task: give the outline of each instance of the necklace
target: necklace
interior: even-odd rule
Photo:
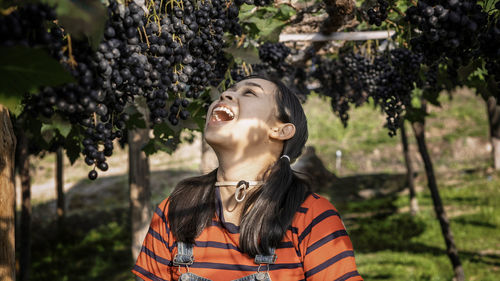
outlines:
[[[238,182],[234,181],[227,181],[217,182],[216,181],[215,186],[236,186],[236,190],[234,195],[235,199],[238,203],[243,201],[246,196],[248,188],[251,186],[263,185],[263,181],[248,181],[242,180]]]

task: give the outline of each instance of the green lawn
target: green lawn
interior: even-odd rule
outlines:
[[[409,203],[407,196],[401,194],[385,200],[374,199],[348,204],[344,212],[349,217],[346,221],[356,252],[359,271],[366,280],[451,280],[453,275],[451,265],[445,251],[445,246],[440,227],[435,215],[429,192],[426,190],[418,194],[421,211],[414,219],[406,212],[401,212]],[[451,225],[456,244],[459,250],[461,260],[468,280],[497,280],[500,273],[500,237],[499,233],[500,217],[500,176],[488,178],[481,170],[470,174],[454,174],[454,179],[460,183],[450,184],[438,179],[441,194]],[[371,215],[356,219],[356,214],[360,215],[367,212]]]

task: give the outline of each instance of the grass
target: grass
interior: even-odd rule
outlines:
[[[439,224],[435,217],[431,198],[427,189],[422,164],[417,153],[411,129],[407,126],[412,156],[418,175],[416,179],[420,212],[415,218],[408,214],[409,197],[404,190],[404,160],[401,154],[399,131],[396,137],[390,138],[383,127],[384,117],[369,105],[351,110],[348,128],[344,128],[338,119],[332,114],[328,100],[313,95],[304,107],[308,117],[310,134],[308,145],[313,145],[329,170],[341,177],[334,188],[321,190],[323,194],[332,200],[341,213],[354,245],[359,272],[367,280],[452,280],[453,272],[447,255]],[[439,188],[450,222],[467,280],[497,280],[500,275],[500,188],[500,175],[488,171],[489,155],[483,146],[487,141],[487,123],[484,102],[470,93],[458,91],[451,102],[442,97],[442,108],[431,107],[432,116],[427,121],[427,140],[435,166]],[[54,219],[53,201],[41,201],[33,206],[32,280],[101,280],[122,281],[135,280],[129,270],[133,263],[129,248],[131,238],[128,217],[128,195],[126,175],[118,173],[108,176],[103,175],[97,183],[86,180],[86,166],[76,163],[65,178],[75,184],[67,193],[66,198],[69,209],[65,227],[59,229]],[[192,155],[188,157],[160,155],[152,159],[156,169],[151,173],[152,193],[152,204],[156,205],[169,194],[179,180],[197,173],[197,168]],[[35,163],[41,175],[36,179],[52,177],[53,157],[47,157]],[[118,151],[111,168],[126,162],[126,153]],[[335,153],[340,149],[343,153],[341,170],[335,170]],[[371,190],[375,196],[350,196]]]
[[[409,204],[407,196],[398,195],[354,202],[345,209],[351,219],[346,220],[357,255],[357,261],[361,275],[367,280],[451,280],[453,276],[450,262],[446,255],[445,246],[440,227],[435,215],[429,192],[426,190],[418,194],[421,211],[415,218],[400,210]],[[446,180],[440,179],[440,192],[447,211],[455,241],[468,280],[497,280],[500,273],[500,237],[497,232],[500,225],[500,195],[500,174],[490,178],[480,171],[469,174],[454,174],[454,180],[460,183],[447,184]],[[356,219],[356,214],[365,213],[369,211],[374,212],[371,216]],[[380,213],[380,210],[387,210],[388,206],[397,210],[391,213]]]

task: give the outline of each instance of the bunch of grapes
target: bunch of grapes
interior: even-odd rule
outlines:
[[[55,20],[56,16],[55,11],[50,7],[44,4],[36,3],[38,4],[28,4],[17,9],[11,12],[8,16],[0,17],[0,36],[2,40],[0,44],[4,46],[22,46],[31,47],[40,46],[45,47],[49,46],[54,47],[60,46],[60,34],[54,34],[43,25],[47,22]]]
[[[266,42],[259,46],[259,57],[263,63],[266,63],[273,66],[278,67],[283,66],[287,57],[292,51],[282,43],[276,43]]]
[[[369,58],[357,53],[341,53],[339,57],[332,60],[314,57],[311,76],[317,79],[321,86],[318,90],[323,94],[331,97],[332,110],[337,113],[345,127],[349,118],[348,112],[351,103],[357,106],[363,104],[370,95],[374,100],[387,115],[387,124],[390,136],[394,136],[399,126],[399,121],[405,110],[411,104],[411,92],[415,83],[420,83],[419,71],[422,60],[422,56],[404,48],[398,48],[384,54]]]
[[[442,62],[447,59],[452,69],[456,69],[460,66],[467,64],[473,55],[473,50],[477,48],[478,36],[484,28],[487,22],[487,14],[483,11],[481,6],[474,0],[467,0],[463,1],[455,0],[419,0],[416,6],[410,6],[406,11],[406,20],[410,22],[414,29],[416,35],[410,42],[414,51],[422,53],[426,64],[430,65]]]
[[[321,86],[318,90],[323,94],[331,97],[331,103],[333,111],[336,112],[344,126],[346,126],[349,118],[348,112],[351,103],[357,106],[365,102],[368,95],[365,89],[372,89],[368,86],[373,83],[375,77],[372,77],[371,64],[370,60],[358,54],[350,53],[346,54],[341,54],[337,59],[326,59],[318,57],[313,57],[313,66],[311,76],[318,80]]]
[[[215,75],[217,69],[225,74],[228,66],[218,62],[224,44],[223,37],[225,32],[242,33],[238,21],[239,6],[244,2],[217,0],[200,2],[195,0],[165,1],[150,1],[147,12],[133,2],[123,6],[116,0],[110,0],[108,8],[108,19],[104,31],[104,38],[96,50],[92,50],[86,41],[73,40],[53,21],[54,15],[42,9],[30,8],[22,9],[0,19],[0,32],[7,34],[7,45],[33,45],[27,38],[33,34],[40,38],[33,30],[50,24],[49,35],[57,40],[45,40],[40,44],[55,46],[53,56],[62,62],[77,82],[57,87],[43,87],[38,94],[29,96],[24,100],[25,110],[35,118],[40,114],[48,118],[56,114],[64,117],[76,126],[81,126],[84,135],[82,141],[85,162],[93,167],[88,176],[91,180],[97,178],[97,169],[105,171],[109,168],[105,158],[113,154],[113,140],[123,137],[129,117],[124,111],[126,104],[139,97],[144,98],[149,109],[151,124],[169,122],[173,125],[189,118],[190,113],[187,109],[192,99],[198,98],[208,85],[218,83],[224,78]],[[23,24],[29,23],[20,33],[10,27],[16,26],[16,19]],[[37,11],[44,16],[35,16]]]
[[[267,6],[272,4],[274,2],[271,0],[244,0],[244,3],[251,5],[260,6]],[[241,1],[243,0],[239,0]]]
[[[376,6],[367,10],[368,19],[369,17],[368,23],[372,25],[374,24],[378,26],[380,26],[385,19],[386,21],[387,17],[389,4],[387,1],[383,0],[377,0],[377,2],[378,2]]]
[[[394,136],[399,127],[401,118],[404,112],[411,104],[411,93],[416,83],[421,83],[419,74],[422,61],[422,56],[412,52],[408,49],[404,48],[398,48],[390,51],[386,56],[379,56],[374,62],[375,67],[383,68],[383,71],[380,71],[375,83],[375,91],[371,94],[377,104],[378,103],[386,114],[387,126],[389,130],[389,135]]]

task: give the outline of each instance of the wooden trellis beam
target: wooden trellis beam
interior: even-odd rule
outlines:
[[[395,34],[395,30],[388,30],[384,31],[370,31],[348,32],[335,32],[328,34],[316,33],[294,34],[281,34],[279,38],[279,42],[302,41],[316,42],[340,40],[341,41],[361,41],[379,39],[385,39],[389,38]]]

